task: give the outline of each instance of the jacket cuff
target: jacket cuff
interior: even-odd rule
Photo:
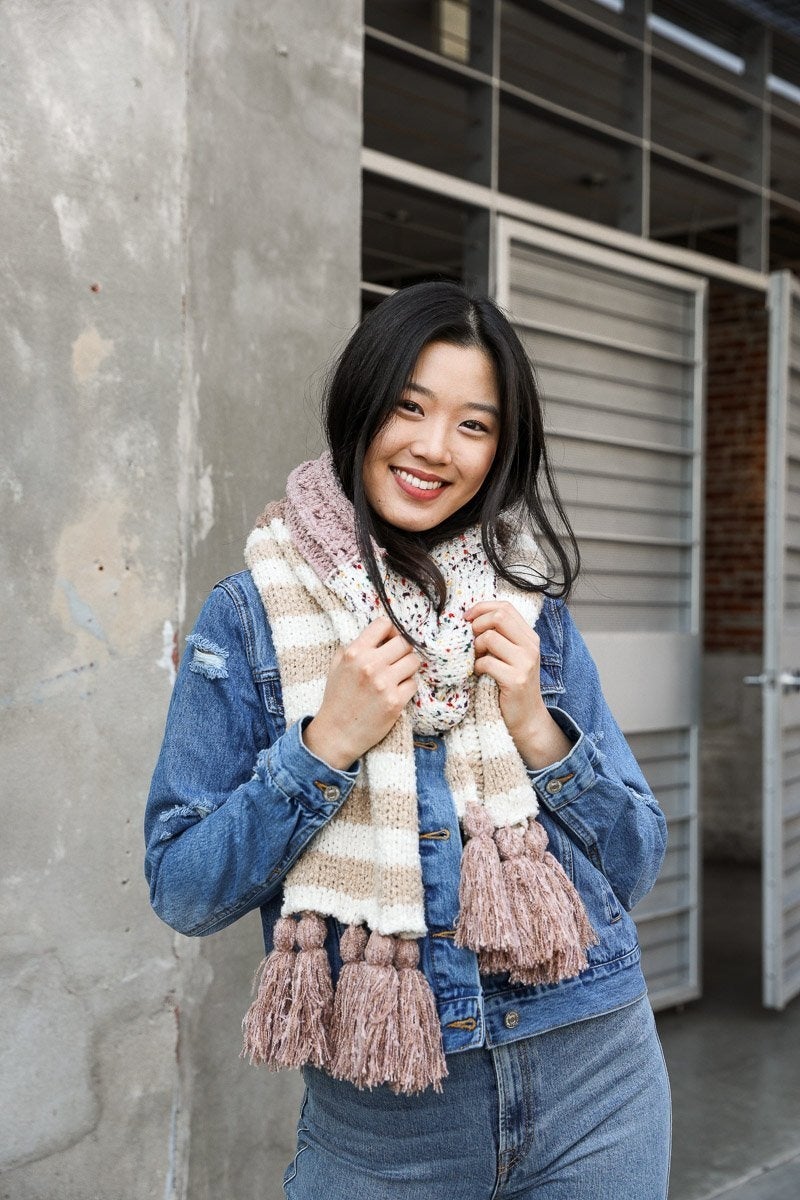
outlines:
[[[358,775],[360,765],[357,761],[351,770],[340,771],[316,756],[306,746],[302,737],[302,731],[312,718],[308,715],[291,726],[271,747],[260,752],[256,761],[256,773],[269,780],[290,799],[299,803],[308,811],[331,817],[348,797]]]
[[[576,799],[595,784],[597,778],[593,764],[595,753],[593,745],[568,713],[555,706],[548,706],[548,712],[568,738],[574,742],[571,750],[559,761],[544,768],[536,770],[528,768],[528,773],[539,800],[551,811],[556,812]]]

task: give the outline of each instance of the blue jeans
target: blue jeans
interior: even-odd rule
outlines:
[[[448,1056],[443,1095],[429,1091],[413,1097],[395,1095],[387,1086],[363,1092],[314,1068],[303,1069],[306,1086],[298,1127],[297,1152],[284,1177],[286,1200],[432,1200],[653,1200],[665,1200],[668,1184],[671,1122],[669,1084],[649,1002],[646,997],[613,1012],[499,1047],[476,1049]]]

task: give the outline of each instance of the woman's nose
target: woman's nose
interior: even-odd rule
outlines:
[[[430,463],[445,464],[450,462],[452,458],[446,428],[432,424],[424,429],[420,429],[411,448],[413,455]]]

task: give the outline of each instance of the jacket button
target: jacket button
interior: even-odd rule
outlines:
[[[519,1024],[520,1018],[519,1013],[515,1010],[511,1010],[505,1014],[504,1020],[504,1024],[507,1029],[515,1029]]]
[[[324,789],[323,793],[325,801],[332,803],[339,799],[340,793],[339,787],[332,785],[327,785]]]
[[[562,788],[562,782],[558,779],[551,779],[545,786],[545,790],[550,794],[558,794]]]

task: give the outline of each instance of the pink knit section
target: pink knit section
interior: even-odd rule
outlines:
[[[285,519],[293,544],[324,583],[342,563],[353,560],[357,555],[353,506],[342,490],[328,451],[319,458],[303,463],[291,472],[287,482]]]

